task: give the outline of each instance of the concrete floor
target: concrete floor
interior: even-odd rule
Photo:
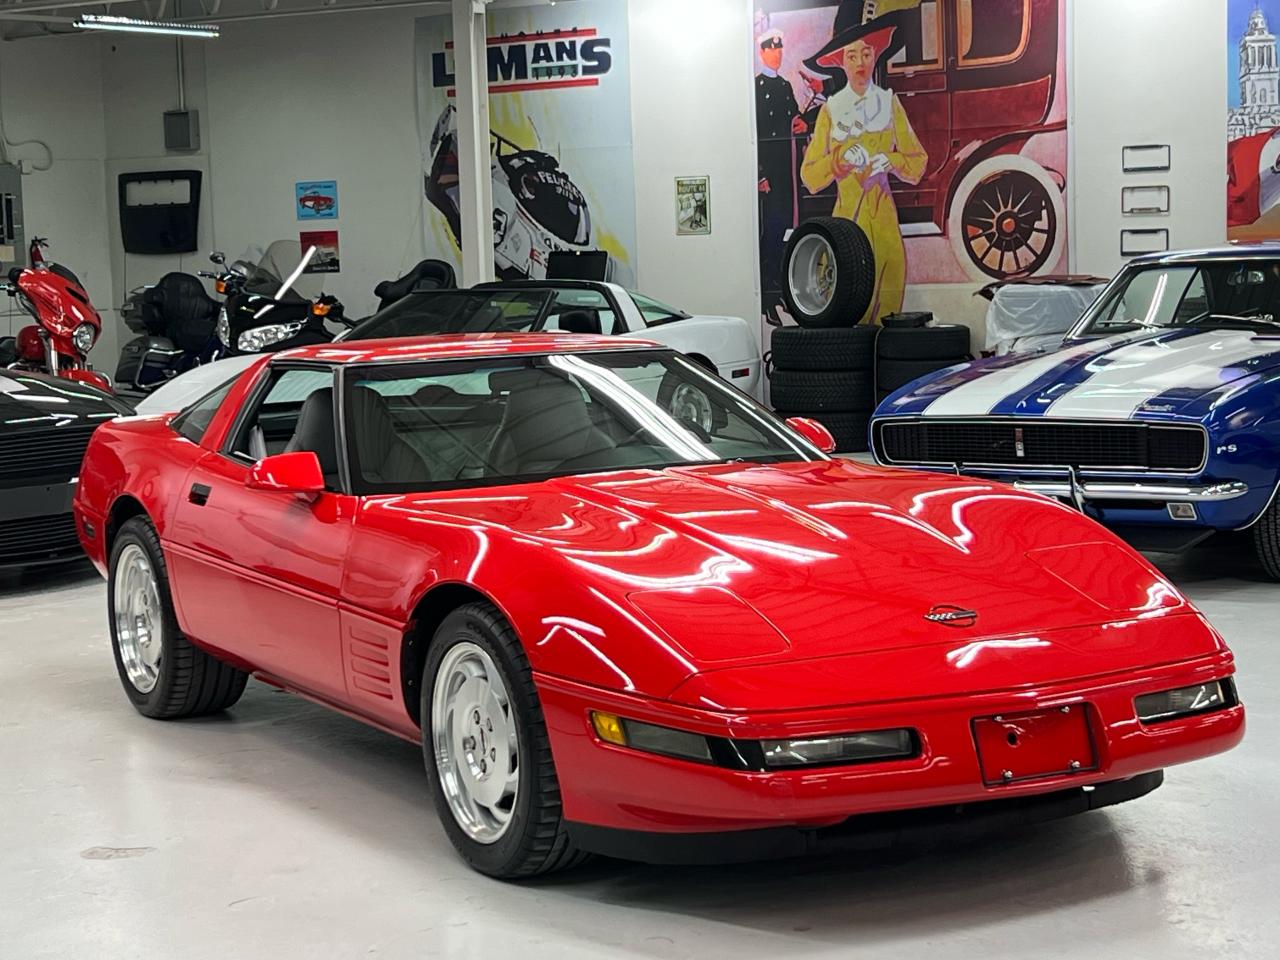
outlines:
[[[1276,958],[1280,937],[1280,809],[1280,682],[1280,586],[1267,585],[1227,548],[1164,565],[1225,635],[1239,656],[1239,687],[1251,713],[1247,741],[1233,753],[1170,772],[1163,789],[1131,804],[972,845],[847,860],[824,859],[726,869],[662,869],[606,861],[542,882],[509,886],[474,875],[458,861],[432,813],[416,748],[255,683],[229,715],[208,721],[164,724],[142,719],[121,694],[106,640],[104,584],[86,568],[0,581],[0,958],[292,958],[400,957],[651,958],[903,957],[1176,958]]]

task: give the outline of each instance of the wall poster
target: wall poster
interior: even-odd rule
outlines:
[[[710,218],[710,176],[675,177],[677,236],[710,235],[711,231]]]
[[[1277,40],[1270,26],[1280,20],[1280,0],[1228,0],[1228,237],[1233,240],[1280,238],[1280,65],[1277,61]]]
[[[340,271],[339,237],[337,229],[331,230],[299,231],[299,244],[304,255],[308,248],[314,246],[317,251],[303,273],[334,273]]]
[[[1066,163],[1065,3],[1052,0],[757,0],[753,39],[763,310],[780,310],[784,237],[801,219],[832,215],[855,220],[868,235],[876,255],[877,291],[865,319],[872,321],[901,308],[906,284],[969,283],[1066,270]]]
[[[489,9],[488,63],[490,104],[490,165],[494,200],[495,266],[499,278],[544,278],[550,253],[606,250],[610,256],[610,278],[626,285],[634,281],[635,214],[626,0],[583,0],[572,4]],[[427,200],[425,230],[428,255],[460,264],[453,45],[449,15],[420,18],[416,21],[417,119],[423,158],[424,191]]]
[[[336,219],[338,215],[337,181],[300,181],[295,183],[296,214],[298,220],[323,219]]]

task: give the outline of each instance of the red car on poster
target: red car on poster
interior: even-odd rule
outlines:
[[[330,209],[336,204],[336,198],[332,196],[316,193],[308,193],[299,197],[297,202],[301,206],[316,212],[322,212]]]
[[[223,710],[238,701],[250,675],[422,745],[436,807],[450,839],[473,868],[498,877],[524,877],[570,865],[589,851],[658,862],[795,855],[823,842],[868,845],[898,831],[896,812],[919,807],[925,823],[1045,819],[1121,802],[1156,789],[1165,767],[1230,749],[1245,731],[1230,650],[1192,605],[1140,556],[1094,523],[1057,502],[982,480],[877,468],[827,456],[831,438],[813,421],[781,421],[684,357],[656,345],[582,335],[486,334],[324,345],[271,354],[180,414],[115,420],[93,434],[74,503],[83,547],[108,580],[109,624],[122,688],[143,715],[168,719]]]

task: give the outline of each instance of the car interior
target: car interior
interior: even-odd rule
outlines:
[[[371,491],[390,486],[411,489],[434,485],[640,466],[758,454],[769,439],[712,391],[684,382],[663,363],[654,360],[617,368],[609,391],[593,388],[591,378],[610,375],[602,370],[580,374],[536,361],[510,361],[482,368],[471,362],[433,363],[400,370],[362,372],[347,387],[347,421],[357,486]],[[309,367],[278,370],[268,390],[232,438],[227,451],[247,463],[281,452],[313,451],[317,456],[328,487],[338,488],[339,454],[332,372]],[[675,408],[689,390],[699,391],[703,420]],[[671,418],[636,417],[633,407],[655,401]],[[580,311],[584,323],[595,318],[590,311]]]

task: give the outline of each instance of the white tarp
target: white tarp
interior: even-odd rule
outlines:
[[[1010,284],[996,289],[987,313],[985,350],[1001,355],[1038,349],[1045,346],[1056,346],[1098,296],[1105,284],[1088,285]]]

